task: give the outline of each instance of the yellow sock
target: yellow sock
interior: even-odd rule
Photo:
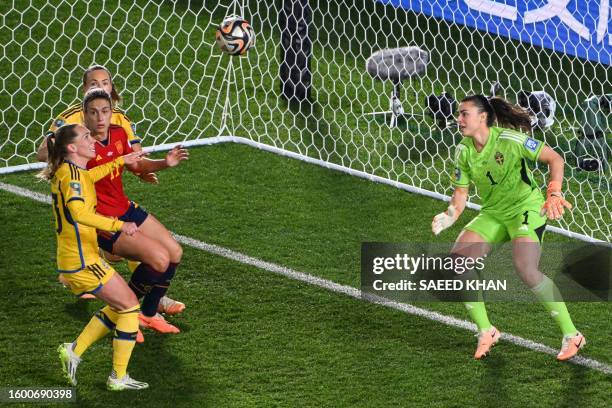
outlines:
[[[113,370],[116,378],[121,378],[126,375],[128,363],[134,346],[138,328],[138,314],[140,310],[138,305],[132,308],[116,312],[118,317],[116,323],[113,342]]]
[[[116,314],[108,305],[94,315],[75,341],[73,350],[76,355],[80,357],[88,347],[109,333],[110,331],[115,329]]]

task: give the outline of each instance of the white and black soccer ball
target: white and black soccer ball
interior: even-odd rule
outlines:
[[[225,18],[221,24],[218,27],[215,35],[216,41],[222,52],[234,56],[239,55],[243,55],[255,44],[255,32],[247,20],[239,16],[230,16]]]

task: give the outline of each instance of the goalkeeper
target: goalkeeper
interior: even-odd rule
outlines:
[[[452,251],[454,256],[474,258],[486,256],[492,244],[513,241],[513,263],[519,276],[538,298],[559,326],[563,334],[562,347],[557,356],[558,361],[572,358],[586,343],[584,336],[576,329],[554,283],[538,270],[538,264],[546,219],[556,220],[562,217],[565,210],[573,207],[563,198],[562,189],[564,162],[562,157],[543,143],[519,131],[530,129],[530,117],[523,109],[497,97],[489,98],[479,95],[467,96],[460,104],[457,122],[460,132],[464,137],[456,149],[454,174],[452,179],[455,189],[447,211],[435,216],[432,223],[432,230],[435,235],[454,224],[465,208],[470,182],[475,185],[482,199],[482,209],[479,215],[466,225],[458,237]],[[471,318],[479,328],[478,343],[474,358],[481,359],[489,353],[491,348],[500,339],[500,332],[489,322],[484,301],[465,301],[465,305]],[[545,200],[534,181],[531,170],[527,166],[527,161],[537,161],[549,165],[550,179]],[[495,121],[500,126],[494,128]]]

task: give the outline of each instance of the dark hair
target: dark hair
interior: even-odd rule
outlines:
[[[118,93],[113,80],[112,81],[112,76],[109,70],[102,65],[94,64],[85,70],[83,77],[83,87],[85,88],[87,85],[87,78],[90,73],[97,70],[103,70],[107,72],[110,80],[112,88],[110,98],[111,96],[112,104],[110,105],[118,105],[121,103],[122,99]]]
[[[37,176],[38,178],[46,180],[51,180],[60,166],[63,162],[68,153],[67,146],[72,143],[78,135],[76,131],[77,124],[68,124],[62,126],[55,131],[53,136],[48,136],[46,139],[48,154],[47,161],[47,165]]]
[[[111,96],[106,93],[103,89],[99,88],[93,88],[88,90],[85,95],[83,100],[82,105],[83,112],[86,112],[88,104],[94,100],[99,99],[104,99],[108,101],[111,107],[113,106]]]
[[[496,96],[489,98],[479,94],[464,97],[461,102],[471,102],[477,107],[479,112],[483,112],[487,113],[487,126],[492,127],[496,120],[499,126],[526,131],[531,131],[531,120],[529,114],[522,107],[512,104],[504,99]]]

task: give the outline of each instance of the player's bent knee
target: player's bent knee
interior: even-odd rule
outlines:
[[[165,251],[159,251],[149,260],[145,263],[148,263],[152,269],[159,273],[163,273],[168,269],[170,262],[170,258],[169,254]]]
[[[174,241],[173,240],[173,245],[170,251],[170,257],[172,262],[174,263],[178,263],[182,260],[183,251],[182,247],[178,242]]]

